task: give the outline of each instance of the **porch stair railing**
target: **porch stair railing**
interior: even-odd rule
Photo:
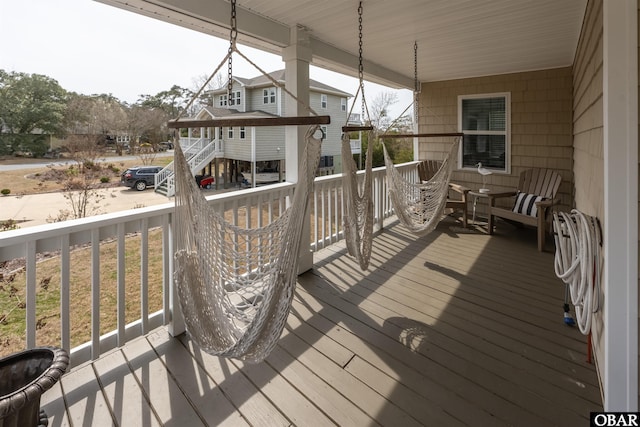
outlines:
[[[190,139],[181,139],[180,143],[183,148],[186,157],[191,170],[194,174],[206,166],[210,161],[219,156],[221,151],[220,147],[221,143],[217,140],[212,141],[207,138],[201,138],[192,143]],[[155,175],[155,191],[169,197],[175,196],[174,165],[173,161]]]

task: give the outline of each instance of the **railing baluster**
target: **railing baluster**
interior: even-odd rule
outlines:
[[[144,218],[140,220],[141,244],[141,254],[140,259],[141,263],[140,280],[141,304],[148,306],[148,302],[146,300],[148,297],[149,261],[149,226],[148,219]],[[141,318],[144,319],[145,315],[141,312]]]
[[[322,236],[322,244],[319,248],[324,248],[326,244],[327,238],[326,216],[326,212],[324,200],[326,197],[326,186],[323,186],[320,195],[320,212],[321,210],[320,216],[322,219],[322,227],[320,228]]]
[[[186,329],[184,320],[178,299],[177,292],[173,278],[173,265],[174,239],[173,230],[170,223],[170,217],[167,215],[162,218],[163,242],[163,297],[164,303],[163,307],[164,319],[164,324],[169,324],[169,332],[173,337],[184,333]]]
[[[26,328],[27,348],[30,349],[36,346],[36,261],[36,241],[29,241],[26,245],[26,295],[25,299],[26,309]]]
[[[320,184],[316,183],[313,190],[312,194],[313,212],[313,220],[311,225],[313,232],[313,238],[311,244],[311,251],[318,251],[318,220],[319,216],[318,207],[318,193]]]
[[[340,212],[341,216],[340,223],[340,236],[345,237],[344,234],[344,228],[345,206],[344,189],[341,185],[340,188],[340,198],[339,196],[340,204]]]
[[[334,204],[335,222],[334,220],[335,226],[334,225],[335,232],[334,230],[335,239],[334,241],[336,242],[340,240],[339,236],[340,226],[340,222],[341,224],[339,213],[340,213],[338,200],[339,185],[336,183],[334,186]]]
[[[124,223],[119,223],[117,226],[117,305],[117,343],[118,347],[122,347],[126,343],[125,330],[125,285],[126,281],[125,276],[126,269],[125,264],[125,234]]]
[[[60,265],[61,272],[60,293],[61,304],[60,308],[61,324],[61,344],[64,349],[69,352],[71,348],[70,323],[70,255],[69,234],[66,234],[60,237],[60,250],[61,254]]]
[[[99,229],[94,227],[91,231],[91,268],[92,272],[91,281],[91,321],[92,325],[91,329],[92,333],[91,346],[91,356],[92,360],[96,360],[100,355],[100,248]]]

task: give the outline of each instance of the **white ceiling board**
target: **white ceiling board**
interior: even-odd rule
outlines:
[[[418,79],[424,82],[570,66],[573,62],[587,0],[363,0],[363,55],[365,59],[365,74],[373,81],[394,86],[412,87],[414,65],[413,50],[414,40],[418,43]],[[312,43],[317,49],[314,64],[353,76],[358,70],[348,68],[357,66],[358,44],[358,0],[237,0],[239,37],[241,43],[279,54],[289,42],[289,29],[297,25],[305,27],[310,33]],[[220,37],[228,37],[230,3],[225,0],[97,0]]]

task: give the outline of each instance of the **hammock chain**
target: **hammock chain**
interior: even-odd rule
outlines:
[[[227,103],[229,106],[232,105],[233,81],[232,83],[233,73],[232,54],[235,49],[237,34],[236,0],[231,0],[231,7],[230,30],[230,42],[228,50],[228,73],[227,96]]]
[[[361,100],[362,104],[361,108],[362,120],[364,120],[365,116],[365,104],[364,87],[364,83],[363,48],[363,28],[362,23],[363,21],[362,16],[363,12],[362,1],[361,1],[358,8],[359,36],[359,56],[358,71],[360,90]]]
[[[418,117],[419,119],[418,110],[420,88],[418,80],[418,75],[417,60],[418,50],[417,41],[414,41],[414,111],[415,123],[418,123]]]

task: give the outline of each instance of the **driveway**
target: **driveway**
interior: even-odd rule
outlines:
[[[12,195],[6,196],[0,196],[0,220],[12,219],[19,222],[18,226],[22,228],[49,223],[48,219],[58,217],[61,211],[71,211],[71,205],[61,192],[16,196]],[[174,204],[174,199],[157,193],[152,189],[141,191],[132,190],[123,186],[111,188],[95,190],[97,194],[104,196],[97,204],[92,204],[99,208],[99,213],[107,213],[162,204]]]

